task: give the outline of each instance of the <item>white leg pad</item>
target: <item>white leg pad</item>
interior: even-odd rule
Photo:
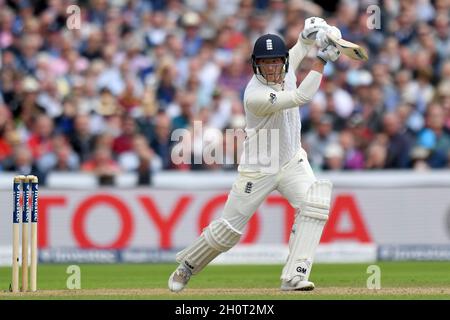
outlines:
[[[176,261],[185,265],[194,274],[198,273],[216,257],[221,253],[227,251],[239,242],[242,233],[237,230],[225,219],[219,219],[211,222],[209,226],[205,228],[200,236],[192,245],[181,251],[176,256]]]
[[[322,232],[328,218],[331,198],[332,185],[329,180],[317,180],[311,185],[306,194],[304,202],[301,207],[301,212],[297,214],[293,227],[289,243],[289,255],[281,276],[282,281],[291,281],[293,285],[301,281],[308,281],[315,252],[321,238]]]

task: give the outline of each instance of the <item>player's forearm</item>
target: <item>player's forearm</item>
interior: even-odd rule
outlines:
[[[312,45],[310,42],[309,44],[305,42],[307,40],[302,39],[300,34],[297,42],[296,43],[289,51],[289,57],[290,67],[294,69],[295,71],[299,66],[300,64],[303,59],[307,54],[312,47]]]
[[[321,70],[319,65],[315,70],[311,70],[299,86],[299,87],[294,90],[274,92],[267,91],[265,92],[251,92],[246,99],[246,104],[249,110],[254,114],[258,116],[264,116],[285,109],[293,108],[310,102],[312,98],[319,88],[322,77],[322,73],[316,70]]]
[[[321,67],[314,62],[312,70],[308,74],[299,86],[295,91],[295,99],[297,100],[294,102],[298,105],[302,105],[307,103],[311,101],[314,95],[319,89],[322,78],[323,68],[323,64]]]

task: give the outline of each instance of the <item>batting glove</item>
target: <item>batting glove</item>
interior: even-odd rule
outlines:
[[[336,27],[334,26],[330,26],[326,29],[322,29],[317,32],[315,43],[321,49],[326,47],[330,44],[328,40],[327,34],[330,34],[334,35],[337,39],[341,39],[342,37],[341,31]]]
[[[332,61],[332,62],[336,61],[339,57],[341,53],[340,52],[334,45],[330,44],[325,47],[318,50],[317,57],[325,62]]]
[[[311,17],[307,19],[306,19],[304,24],[304,28],[301,34],[301,37],[306,44],[313,44],[316,39],[317,32],[322,29],[326,30],[329,26],[324,19],[317,17]]]

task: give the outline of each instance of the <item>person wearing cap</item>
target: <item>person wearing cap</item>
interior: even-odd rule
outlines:
[[[239,174],[230,192],[221,217],[211,222],[194,242],[175,256],[180,265],[169,277],[168,284],[170,291],[178,292],[184,289],[191,277],[205,268],[212,260],[238,243],[249,220],[260,205],[272,191],[278,190],[297,211],[289,242],[289,254],[281,275],[281,290],[313,290],[315,285],[309,279],[315,251],[320,239],[323,228],[328,218],[331,193],[331,182],[327,180],[317,180],[308,162],[307,155],[301,146],[300,134],[301,128],[301,121],[298,107],[308,103],[319,88],[325,64],[329,61],[336,61],[340,55],[339,49],[327,42],[327,31],[340,38],[340,31],[335,27],[331,27],[322,18],[313,17],[306,19],[304,28],[295,44],[289,51],[280,36],[272,34],[265,34],[256,40],[251,58],[254,75],[246,86],[243,99],[245,114],[247,136],[243,145],[243,151],[238,169]],[[296,70],[314,44],[318,46],[317,56],[312,64],[311,70],[297,88]]]
[[[185,54],[190,57],[195,56],[199,52],[202,45],[203,41],[199,33],[200,23],[201,23],[201,19],[200,15],[196,12],[192,11],[187,11],[182,17],[181,22],[183,27],[185,31],[185,36],[183,40]]]
[[[337,143],[333,143],[328,145],[325,149],[324,156],[324,161],[323,168],[324,170],[335,171],[339,171],[344,169],[344,165],[345,155],[343,148]]]

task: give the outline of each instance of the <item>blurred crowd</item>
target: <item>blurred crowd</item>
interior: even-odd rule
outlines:
[[[0,171],[16,171],[38,175],[42,181],[51,171],[76,171],[93,172],[106,181],[119,172],[137,172],[141,184],[151,184],[151,173],[162,170],[233,170],[237,165],[174,164],[170,154],[176,142],[170,140],[172,131],[182,128],[192,130],[193,121],[203,121],[203,135],[208,135],[208,129],[240,129],[246,127],[241,95],[252,74],[250,59],[254,41],[262,34],[275,33],[284,37],[289,48],[294,45],[307,17],[320,16],[340,29],[344,38],[363,45],[371,58],[365,63],[342,57],[334,64],[327,64],[321,88],[310,104],[300,109],[302,117],[302,143],[314,168],[320,170],[402,169],[423,170],[450,167],[450,2],[445,0],[369,1],[340,0],[332,10],[306,0],[104,0],[78,1],[81,25],[67,23],[69,19],[76,19],[77,10],[66,12],[72,1],[62,0],[0,0]],[[315,53],[313,49],[298,70],[299,82],[307,75]],[[224,144],[224,157],[236,158],[235,149]],[[379,11],[367,11],[368,5],[378,5]],[[368,24],[379,18],[369,29]],[[194,147],[192,153],[201,152]]]

